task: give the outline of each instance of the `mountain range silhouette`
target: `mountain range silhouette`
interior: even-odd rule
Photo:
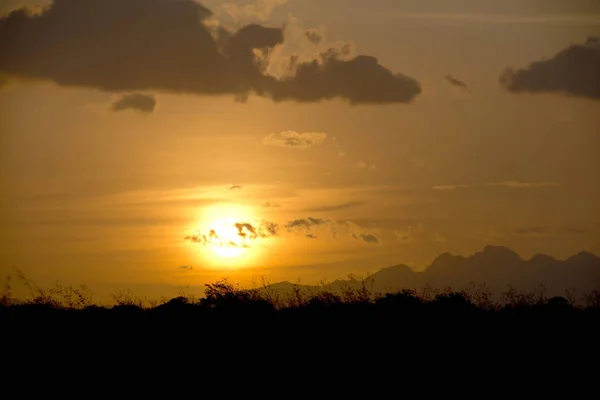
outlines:
[[[385,293],[406,289],[418,290],[427,287],[442,289],[450,287],[454,290],[463,290],[484,285],[492,295],[497,296],[511,288],[525,292],[537,291],[544,287],[548,296],[564,296],[567,290],[582,295],[600,287],[600,258],[592,253],[581,252],[564,260],[558,260],[548,255],[538,254],[528,260],[523,259],[511,249],[500,246],[485,246],[483,250],[468,257],[459,256],[448,253],[441,254],[423,272],[416,272],[407,265],[398,265],[382,269],[364,279],[365,283],[375,292]],[[323,289],[333,292],[339,292],[345,287],[355,287],[361,285],[362,280],[352,279],[336,280],[320,288],[308,285],[295,285],[288,281],[268,285],[267,289],[285,293],[293,291],[295,287],[309,291]]]

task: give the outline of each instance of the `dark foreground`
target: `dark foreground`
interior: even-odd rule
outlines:
[[[67,296],[70,301],[58,300],[48,295],[40,295],[23,304],[0,304],[0,322],[13,323],[40,321],[173,321],[201,324],[215,320],[226,321],[375,321],[393,324],[410,322],[497,321],[522,321],[571,323],[580,322],[600,325],[600,290],[588,294],[580,305],[564,297],[546,297],[541,293],[536,295],[511,291],[504,293],[499,301],[492,301],[489,293],[446,290],[442,292],[422,294],[409,290],[383,295],[373,295],[363,286],[339,294],[324,291],[314,294],[295,292],[285,297],[263,290],[241,290],[225,281],[209,285],[204,298],[198,299],[183,296],[146,307],[142,301],[130,296],[115,297],[117,305],[111,306],[100,306],[89,304],[82,295],[73,301],[72,296]]]

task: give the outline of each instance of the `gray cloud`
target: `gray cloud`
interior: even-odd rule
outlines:
[[[352,234],[353,238],[357,240],[361,240],[369,244],[376,244],[380,243],[380,240],[375,235],[371,234]]]
[[[470,90],[467,84],[463,81],[456,78],[449,74],[445,76],[445,80],[450,83],[450,84],[463,90],[468,91]]]
[[[252,94],[278,101],[316,102],[323,100],[338,98],[353,104],[382,103],[410,103],[422,90],[416,79],[389,70],[372,57],[363,55],[344,60],[342,51],[331,50],[323,52],[317,60],[295,63],[293,73],[281,79],[265,74],[272,48],[284,42],[283,28],[269,28],[253,24],[232,32],[222,27],[208,26],[213,12],[193,0],[54,0],[53,5],[39,16],[31,16],[23,9],[12,12],[0,20],[0,71],[10,76],[53,81],[59,85],[91,87],[103,90],[124,92],[150,90],[207,95],[231,95],[242,101]]]
[[[560,93],[594,99],[600,99],[600,45],[597,38],[588,38],[585,44],[572,45],[549,59],[535,62],[523,69],[508,68],[501,74],[500,81],[501,85],[511,92],[516,93],[528,92],[533,93]]]
[[[318,45],[322,42],[323,38],[323,34],[320,30],[316,29],[307,29],[305,33],[306,38],[314,45]]]
[[[262,139],[262,144],[266,146],[282,147],[302,149],[307,149],[321,144],[326,140],[327,136],[325,133],[313,132],[299,133],[295,131],[287,131],[276,134],[271,134]]]
[[[342,210],[361,206],[365,204],[364,202],[354,201],[350,202],[349,202],[341,204],[329,206],[318,207],[306,209],[305,211],[310,212],[324,212]]]
[[[117,112],[121,111],[130,110],[138,111],[145,114],[151,114],[155,109],[157,104],[156,99],[153,95],[146,95],[139,93],[135,93],[131,94],[125,94],[118,100],[112,104],[111,109],[113,112]]]
[[[315,226],[323,225],[333,222],[328,219],[324,219],[308,217],[303,219],[298,219],[290,221],[284,226],[289,230],[297,228],[309,229]]]

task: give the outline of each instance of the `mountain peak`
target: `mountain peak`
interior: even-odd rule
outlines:
[[[503,246],[498,246],[488,245],[484,247],[484,248],[481,254],[486,257],[492,257],[496,259],[500,259],[504,260],[509,259],[522,261],[521,257],[517,253],[512,250],[508,248]]]
[[[572,256],[567,260],[587,261],[595,261],[599,259],[599,257],[592,253],[584,251],[582,251],[577,254]]]

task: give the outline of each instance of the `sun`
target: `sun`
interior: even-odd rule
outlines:
[[[209,230],[215,233],[214,238],[211,239],[207,246],[216,256],[223,258],[233,258],[241,256],[246,250],[245,244],[240,240],[239,231],[235,226],[236,220],[232,218],[222,218],[209,225]]]

